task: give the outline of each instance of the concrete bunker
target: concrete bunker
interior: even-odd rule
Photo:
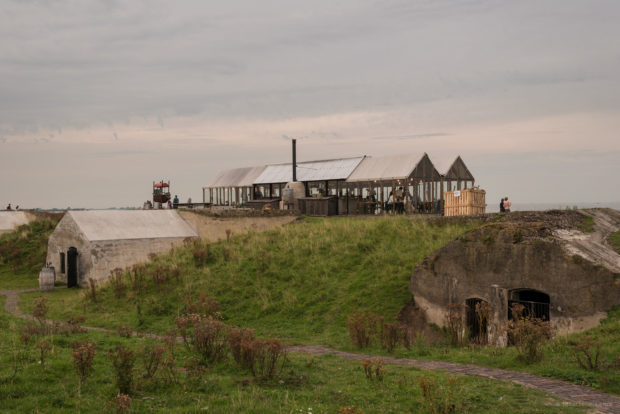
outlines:
[[[47,263],[51,262],[56,270],[56,280],[65,282],[70,286],[87,286],[89,278],[101,282],[108,279],[112,270],[116,268],[125,268],[139,262],[149,261],[149,255],[167,252],[175,246],[182,244],[185,240],[199,238],[196,232],[175,210],[112,210],[94,211],[70,211],[65,214],[48,240]]]
[[[607,261],[595,261],[579,252],[571,240],[576,240],[584,246],[586,237],[601,238],[596,234],[588,235],[580,231],[578,226],[583,216],[578,212],[562,212],[555,211],[511,215],[510,221],[489,223],[465,233],[428,257],[415,268],[411,277],[409,289],[417,306],[425,311],[428,321],[444,327],[449,305],[458,303],[464,307],[463,317],[473,343],[484,341],[485,334],[489,343],[503,345],[507,344],[506,327],[511,317],[511,306],[518,303],[524,305],[526,314],[549,321],[557,333],[578,332],[596,326],[609,310],[620,303],[620,272],[615,264],[620,262],[620,256],[612,250]],[[606,222],[616,223],[610,231],[620,228],[620,212],[603,210],[594,213],[604,215]],[[489,309],[486,320],[477,318],[476,307],[486,303]],[[564,239],[561,232],[568,228],[573,236],[570,240]],[[597,251],[606,248],[597,246]]]

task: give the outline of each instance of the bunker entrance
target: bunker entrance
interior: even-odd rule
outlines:
[[[470,342],[481,344],[486,344],[487,340],[487,327],[490,311],[489,305],[485,300],[478,298],[471,298],[466,300],[466,318],[467,328],[469,332],[469,338]]]
[[[67,287],[72,287],[77,286],[78,278],[78,269],[77,262],[78,252],[75,247],[70,247],[67,252]]]
[[[550,317],[549,313],[550,305],[549,295],[536,290],[524,289],[519,289],[517,290],[510,291],[510,298],[508,302],[508,319],[512,320],[513,318],[512,306],[515,304],[523,305],[524,309],[523,310],[522,316],[542,319],[548,321]]]

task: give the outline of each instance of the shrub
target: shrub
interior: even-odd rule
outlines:
[[[366,359],[362,360],[361,364],[363,368],[365,375],[368,380],[373,380],[373,378],[379,381],[383,381],[384,374],[386,370],[383,367],[385,361],[381,358],[376,358],[372,359]]]
[[[489,316],[490,318],[491,308],[488,302],[484,301],[476,303],[475,308],[475,312],[478,324],[477,339],[480,345],[485,345],[488,343],[488,339],[485,328],[488,324]]]
[[[130,396],[119,392],[115,398],[111,400],[108,404],[110,410],[118,414],[127,413],[130,409],[132,400]]]
[[[600,366],[599,357],[602,343],[600,341],[596,341],[589,335],[581,338],[580,343],[572,347],[573,356],[578,365],[582,368],[588,370],[595,371],[599,370]]]
[[[132,328],[126,326],[122,324],[117,327],[117,332],[119,336],[126,338],[128,338],[132,336],[133,332]]]
[[[154,378],[163,360],[166,351],[166,347],[162,345],[146,345],[143,350],[142,354],[142,358],[143,366],[145,371],[143,376],[147,379],[151,379]]]
[[[190,345],[201,357],[204,362],[213,362],[219,360],[225,355],[227,334],[227,326],[222,322],[215,319],[211,316],[204,317],[198,314],[181,315],[174,320],[177,325],[178,331],[186,345]]]
[[[363,414],[363,410],[359,409],[354,405],[349,405],[351,406],[340,406],[338,410],[338,414]]]
[[[143,264],[136,264],[130,269],[129,274],[130,278],[131,288],[137,298],[146,290],[145,278],[146,270],[146,266]]]
[[[79,333],[83,333],[87,331],[87,330],[80,325],[85,322],[86,318],[83,316],[77,316],[73,317],[70,317],[67,321],[68,333],[73,333],[71,334]]]
[[[44,296],[35,299],[34,302],[33,316],[41,325],[45,325],[46,315],[47,317],[48,308],[47,306],[48,298]]]
[[[126,286],[123,273],[123,269],[117,268],[111,271],[110,283],[115,297],[119,299],[124,297],[126,290],[127,286]]]
[[[193,299],[193,296],[191,292],[186,292],[185,294],[183,312],[185,314],[197,314],[203,316],[211,316],[217,319],[221,318],[218,312],[220,308],[220,303],[212,297],[208,295],[203,291],[198,291],[198,299]]]
[[[249,329],[235,328],[231,328],[229,331],[227,340],[229,348],[234,359],[239,366],[249,368],[244,362],[244,346],[253,341],[255,337],[253,330]]]
[[[136,357],[133,351],[122,346],[118,346],[115,350],[110,352],[109,355],[113,364],[116,376],[116,383],[120,394],[131,394],[133,383],[134,366]]]
[[[433,377],[422,374],[418,379],[418,385],[422,392],[423,400],[423,404],[426,412],[434,414],[447,414],[461,412],[463,407],[463,403],[458,393],[461,382],[456,378],[452,377],[448,378],[447,384],[437,383]]]
[[[507,332],[511,342],[516,348],[521,359],[527,362],[532,362],[541,360],[543,356],[542,349],[545,343],[552,335],[552,330],[550,322],[537,318],[533,318],[531,315],[523,316],[524,306],[520,304],[514,304],[511,309],[513,318],[508,324]]]
[[[96,350],[96,344],[92,342],[75,342],[73,345],[72,359],[78,375],[78,396],[81,395],[81,384],[85,381],[92,370],[92,366]]]
[[[453,346],[460,346],[464,344],[465,332],[463,321],[463,316],[464,306],[460,304],[454,304],[448,304],[448,311],[445,317],[445,324],[450,344]]]
[[[361,312],[359,313],[352,313],[347,320],[347,327],[349,335],[354,345],[360,348],[368,347],[372,343],[372,338],[376,332],[376,323],[377,319],[374,314],[367,312]]]
[[[88,279],[88,287],[86,291],[85,289],[84,296],[85,300],[89,301],[93,304],[97,304],[97,284],[96,280],[92,279]]]
[[[284,366],[286,359],[286,348],[278,339],[262,339],[256,338],[251,340],[247,339],[242,341],[241,350],[243,366],[249,369],[254,376],[271,378],[280,373]]]
[[[381,330],[381,337],[382,347],[387,350],[387,352],[391,353],[399,342],[401,342],[402,334],[402,329],[399,323],[383,323]]]
[[[52,348],[52,344],[50,341],[46,340],[42,340],[36,343],[36,348],[39,350],[40,362],[41,365],[45,365],[45,359],[47,355],[51,352]]]

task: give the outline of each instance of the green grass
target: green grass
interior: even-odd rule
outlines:
[[[45,264],[48,239],[62,215],[57,214],[37,213],[36,219],[29,223],[18,227],[15,231],[0,235],[0,288],[28,288],[38,286],[38,273]]]
[[[345,321],[350,312],[367,309],[392,319],[411,298],[408,288],[410,276],[416,264],[429,254],[471,227],[463,225],[431,225],[422,220],[410,220],[405,218],[347,219],[308,219],[266,233],[241,235],[209,246],[214,260],[203,268],[195,265],[193,255],[194,246],[179,248],[167,255],[159,256],[150,267],[167,266],[180,268],[181,280],[171,282],[159,289],[151,283],[145,293],[136,295],[129,291],[122,298],[116,299],[109,285],[100,290],[100,303],[92,304],[84,301],[81,294],[71,290],[51,294],[51,316],[62,320],[76,314],[85,315],[88,323],[113,328],[121,324],[141,329],[162,332],[173,326],[174,318],[181,310],[186,293],[196,296],[197,291],[203,291],[217,299],[221,304],[222,316],[227,323],[255,329],[257,334],[275,336],[294,343],[319,343],[334,346],[342,346],[348,343]],[[142,325],[137,316],[136,296],[141,299]],[[30,300],[26,300],[23,309],[28,312]],[[41,294],[34,293],[24,297],[30,299]]]
[[[230,359],[205,367],[206,371],[202,378],[190,378],[181,368],[193,353],[177,344],[176,355],[178,382],[167,382],[157,376],[155,380],[141,380],[143,370],[139,357],[134,370],[137,385],[132,394],[132,412],[155,412],[180,413],[201,411],[235,413],[336,413],[340,407],[354,405],[365,413],[425,412],[425,405],[421,390],[417,384],[421,375],[433,378],[438,390],[445,388],[450,377],[459,381],[449,402],[456,403],[463,413],[514,413],[526,411],[530,413],[586,413],[585,407],[569,404],[538,391],[530,390],[514,384],[479,378],[450,376],[437,372],[431,373],[408,367],[385,366],[384,381],[367,380],[358,361],[345,360],[332,356],[308,356],[292,354],[281,374],[273,380],[259,380],[240,369]],[[44,366],[38,363],[38,356],[33,345],[23,345],[20,339],[20,332],[25,322],[9,315],[3,310],[4,298],[0,297],[0,396],[1,410],[12,412],[51,412],[64,413],[83,412],[88,413],[111,412],[110,403],[117,394],[112,365],[107,353],[120,344],[140,354],[144,346],[157,341],[145,338],[122,338],[113,334],[97,332],[49,336],[45,338],[53,343],[53,349]],[[93,371],[81,388],[81,396],[77,392],[77,378],[71,356],[73,342],[89,338],[97,343],[97,351],[94,360]],[[19,360],[17,375],[12,374],[16,354]]]
[[[620,253],[620,231],[612,233],[611,233],[608,239],[609,242],[619,255]]]
[[[595,231],[593,217],[585,214],[582,222],[581,225],[581,230],[586,233]]]

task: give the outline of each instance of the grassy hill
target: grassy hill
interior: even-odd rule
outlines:
[[[118,295],[111,283],[99,289],[97,302],[86,301],[73,290],[55,292],[50,303],[50,313],[54,318],[63,319],[77,315],[84,315],[88,323],[115,329],[120,323],[137,329],[163,332],[174,325],[174,319],[189,303],[198,299],[201,294],[213,297],[220,303],[222,316],[227,323],[255,329],[259,335],[280,337],[290,342],[317,343],[339,346],[349,342],[344,321],[351,312],[369,310],[392,320],[411,297],[408,291],[409,279],[415,265],[432,252],[473,226],[461,224],[434,225],[422,220],[392,217],[375,219],[305,219],[269,232],[231,236],[229,240],[212,244],[194,243],[155,258],[152,263],[138,270],[144,279],[141,287],[135,289],[135,272],[126,273],[121,277],[126,289]]]

